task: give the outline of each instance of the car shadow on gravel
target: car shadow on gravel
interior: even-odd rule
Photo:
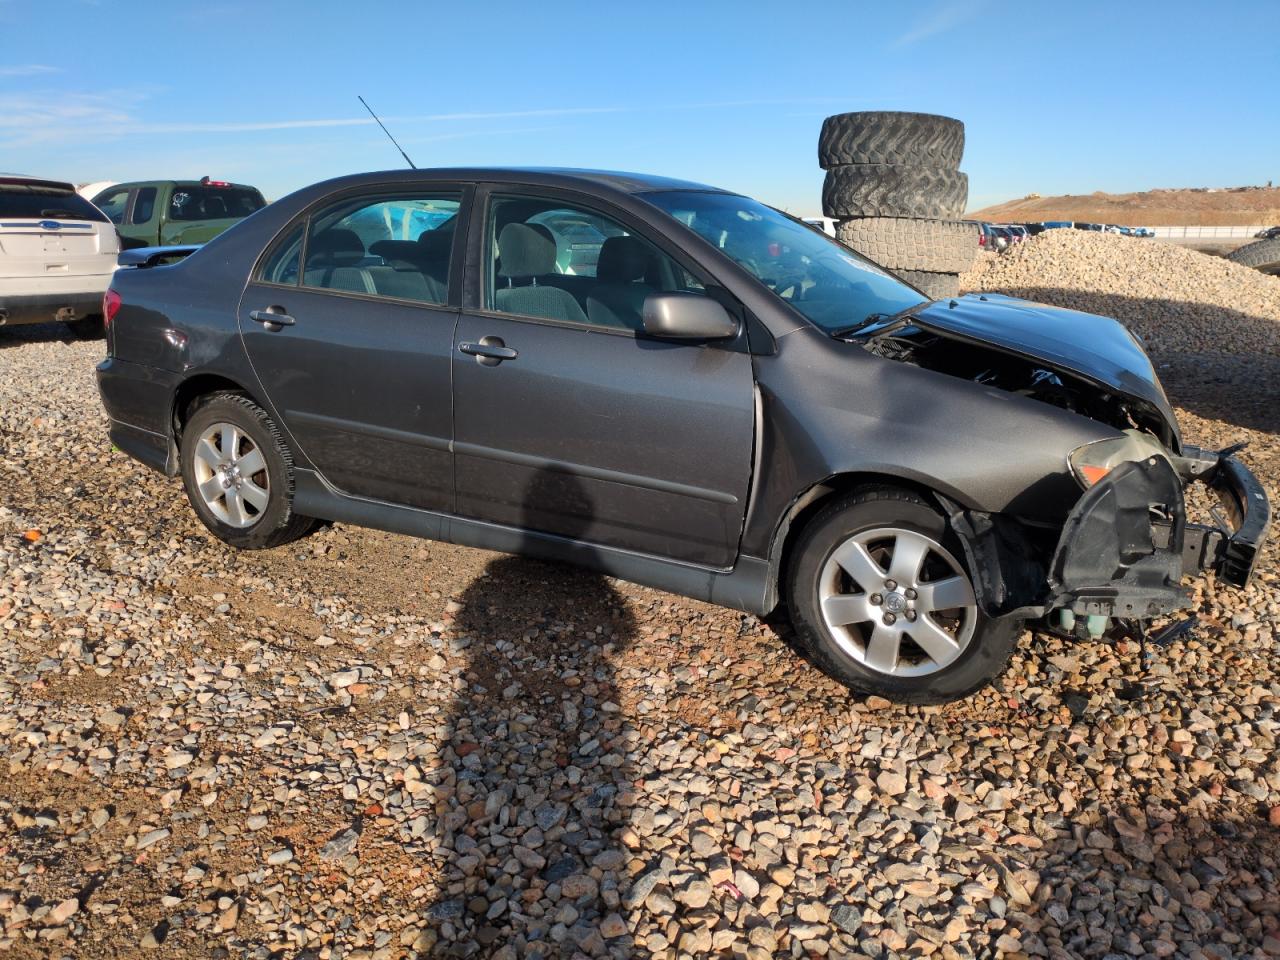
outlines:
[[[1114,317],[1143,337],[1171,401],[1201,417],[1226,422],[1247,429],[1280,434],[1280,325],[1275,320],[1205,303],[1161,298],[1147,298],[1050,287],[1028,287],[1001,290],[1009,296]],[[1164,321],[1181,328],[1182,342],[1166,341],[1160,329]],[[1256,351],[1247,350],[1245,345],[1257,345]]]
[[[504,555],[493,560],[462,594],[453,630],[467,658],[466,685],[456,693],[441,761],[454,772],[454,799],[436,827],[445,863],[441,898],[427,910],[440,931],[442,956],[533,956],[629,954],[615,882],[626,859],[618,834],[628,821],[632,776],[612,665],[634,641],[637,627],[622,595],[603,577],[578,567]],[[544,471],[536,475],[524,494],[525,514],[532,516],[551,502],[569,505],[575,530],[585,530],[592,517],[591,499],[572,476]]]
[[[7,348],[20,347],[35,342],[51,342],[76,343],[81,342],[80,338],[73,334],[62,322],[53,322],[40,324],[23,324],[10,327],[0,325],[0,351]]]

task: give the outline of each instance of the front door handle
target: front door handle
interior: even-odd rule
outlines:
[[[286,313],[283,307],[271,306],[264,310],[254,310],[249,313],[250,319],[263,324],[270,332],[277,332],[285,326],[291,326],[295,324],[295,319]]]
[[[511,360],[518,357],[518,353],[515,349],[507,347],[501,337],[487,336],[476,342],[463,342],[459,344],[458,351],[475,357],[478,363],[488,366],[495,366],[505,360]]]

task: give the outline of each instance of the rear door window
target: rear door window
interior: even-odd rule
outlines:
[[[145,224],[151,220],[154,212],[157,193],[157,187],[143,187],[138,190],[130,218],[131,224]]]
[[[439,304],[448,303],[450,269],[461,195],[453,191],[377,197],[347,198],[319,211],[310,218],[302,283],[308,287]]]
[[[108,221],[102,212],[72,190],[60,189],[51,185],[15,181],[11,182],[0,182],[0,217],[17,219],[82,220],[101,222]]]

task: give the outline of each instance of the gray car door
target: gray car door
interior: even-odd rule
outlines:
[[[241,297],[239,322],[245,348],[266,395],[297,448],[333,486],[345,493],[423,508],[449,511],[453,500],[450,367],[457,310],[448,305],[452,236],[429,237],[435,230],[454,232],[460,200],[458,192],[419,193],[342,199],[318,211],[283,237]]]
[[[461,516],[714,567],[731,567],[736,556],[749,486],[753,440],[753,375],[750,354],[723,345],[661,341],[640,333],[638,306],[647,290],[706,291],[692,273],[614,217],[561,200],[535,196],[492,197],[482,232],[478,309],[464,310],[455,333],[453,362],[456,511]],[[501,231],[509,223],[523,224],[522,229]]]

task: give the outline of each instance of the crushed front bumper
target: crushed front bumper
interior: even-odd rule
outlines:
[[[1219,453],[1189,447],[1171,462],[1160,456],[1121,465],[1084,493],[1068,518],[1050,566],[1046,611],[1067,611],[1075,617],[1098,617],[1146,620],[1171,614],[1190,605],[1190,593],[1179,585],[1183,575],[1211,571],[1225,582],[1244,587],[1250,579],[1271,517],[1268,497],[1256,477],[1229,451]],[[1217,493],[1227,517],[1215,512],[1216,526],[1187,523],[1184,495],[1186,485],[1202,481]]]

